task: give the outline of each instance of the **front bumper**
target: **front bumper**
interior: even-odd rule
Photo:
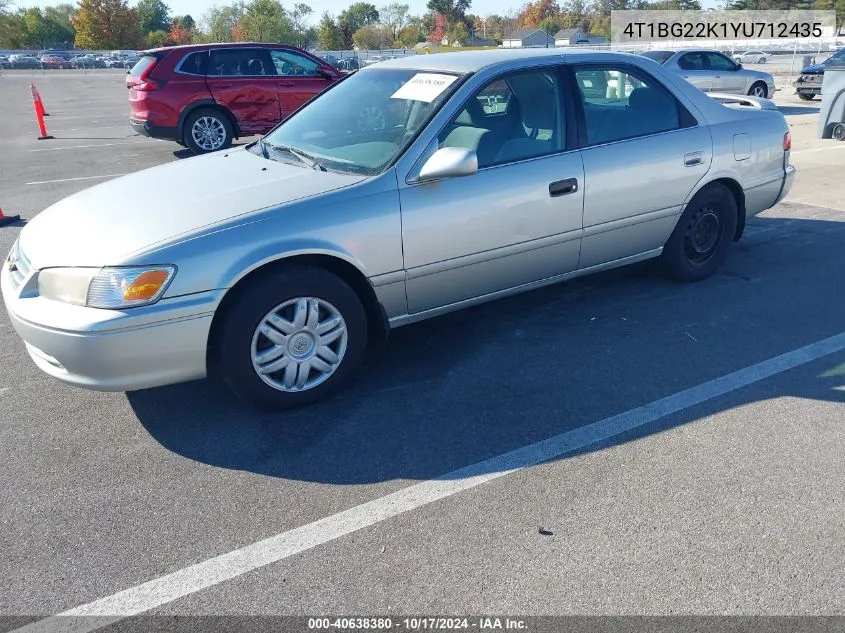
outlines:
[[[205,377],[207,345],[214,309],[219,301],[219,293],[210,292],[162,300],[153,305],[121,311],[93,309],[45,299],[32,292],[34,272],[26,281],[16,285],[4,261],[0,277],[0,287],[5,305],[14,329],[23,340],[32,359],[42,371],[66,383],[98,391],[131,391],[198,379]]]

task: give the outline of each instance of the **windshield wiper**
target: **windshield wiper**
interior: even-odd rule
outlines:
[[[281,151],[289,153],[313,169],[316,169],[322,171],[327,171],[326,167],[317,161],[314,157],[295,148],[288,146],[275,145],[262,140],[262,150],[267,158],[266,146],[275,151]]]

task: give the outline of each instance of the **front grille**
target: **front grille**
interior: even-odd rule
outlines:
[[[29,278],[33,271],[33,268],[30,262],[25,256],[19,246],[18,240],[16,241],[6,263],[7,267],[9,267],[12,284],[14,289],[19,289],[22,284]]]

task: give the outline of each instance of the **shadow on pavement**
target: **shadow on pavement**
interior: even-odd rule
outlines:
[[[405,479],[428,479],[657,400],[842,331],[842,303],[837,298],[837,280],[830,274],[845,265],[845,222],[775,218],[755,218],[719,273],[705,282],[684,285],[664,280],[650,263],[641,264],[541,289],[394,330],[388,350],[362,367],[358,380],[341,394],[309,408],[283,413],[255,412],[213,379],[127,394],[141,424],[164,447],[187,458],[218,467],[295,480],[343,484],[356,484]],[[843,376],[834,372],[806,388],[799,386],[780,395],[844,402]],[[630,434],[651,433],[696,419],[694,412],[687,411]],[[605,443],[602,447],[630,440],[620,436]],[[725,396],[750,398],[748,390]]]

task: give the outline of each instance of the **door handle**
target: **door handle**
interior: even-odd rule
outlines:
[[[296,83],[292,81],[282,81],[284,82],[280,82],[279,85],[285,87],[291,87],[296,85]]]
[[[702,152],[699,151],[685,154],[684,158],[684,162],[685,166],[694,166],[702,164],[703,162]]]
[[[578,189],[578,182],[576,178],[572,178],[554,182],[549,185],[549,192],[551,197],[556,197],[576,192]]]
[[[223,89],[232,87],[232,84],[228,83],[224,84],[220,83],[218,83],[214,85],[217,88]]]

